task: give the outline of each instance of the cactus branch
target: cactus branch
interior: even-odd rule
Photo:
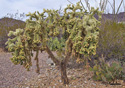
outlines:
[[[47,45],[46,47],[46,51],[55,64],[58,66],[60,65],[60,61],[56,58],[55,57],[52,52],[48,47]]]

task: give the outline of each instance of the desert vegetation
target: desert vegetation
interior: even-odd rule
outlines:
[[[44,79],[40,83],[36,83],[38,88],[44,87],[48,87],[54,84],[58,84],[58,79],[63,83],[55,86],[59,87],[59,85],[63,86],[59,88],[67,87],[73,87],[76,85],[82,88],[86,86],[84,82],[86,83],[82,78],[84,74],[83,73],[89,74],[90,77],[86,76],[88,80],[100,81],[104,84],[113,85],[120,85],[119,88],[124,86],[125,76],[125,53],[124,55],[125,49],[125,26],[124,22],[117,22],[118,16],[118,12],[120,7],[123,0],[121,2],[116,12],[113,6],[112,7],[114,16],[112,21],[111,19],[108,20],[102,15],[105,10],[108,0],[104,0],[104,2],[99,4],[100,8],[95,9],[89,5],[89,0],[85,0],[86,2],[87,8],[86,10],[81,0],[75,5],[68,0],[71,3],[63,10],[63,16],[60,16],[58,10],[49,10],[44,9],[42,13],[37,12],[26,14],[30,17],[25,22],[14,20],[11,18],[4,18],[0,20],[0,31],[1,29],[0,36],[1,40],[0,41],[1,47],[5,49],[5,46],[12,55],[9,59],[16,65],[20,64],[30,72],[32,66],[35,61],[36,65],[36,72],[40,75],[40,65],[41,61],[39,57],[40,53],[46,53],[48,54],[47,58],[51,58],[52,62],[50,65],[53,65],[55,70],[49,69],[48,71],[49,77],[45,76],[40,79]],[[73,80],[81,81],[78,84],[75,81],[72,85]],[[50,76],[55,75],[55,82],[53,77]],[[74,72],[75,77],[71,76]],[[82,85],[82,81],[85,86],[79,86]],[[77,77],[79,73],[81,77]],[[35,78],[33,79],[37,80],[40,78]],[[9,39],[4,41],[4,38]],[[80,65],[80,67],[77,68],[77,65]],[[68,74],[70,76],[68,79]],[[93,81],[89,81],[90,83]],[[30,85],[30,81],[28,84]],[[60,77],[61,79],[57,78]],[[109,87],[112,88],[112,86]],[[10,25],[11,22],[11,27]]]
[[[24,22],[20,20],[16,20],[12,18],[5,17],[1,19],[0,20],[0,40],[1,44],[0,42],[0,48],[4,48],[2,49],[6,50],[5,46],[5,42],[6,42],[8,38],[7,33],[8,35],[9,31],[13,31],[18,28],[24,28],[25,26],[25,22]]]

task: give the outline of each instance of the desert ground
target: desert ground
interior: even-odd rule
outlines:
[[[68,77],[70,82],[69,85],[63,85],[61,81],[60,75],[60,71],[59,69],[55,67],[49,66],[47,62],[48,58],[48,56],[46,52],[44,52],[39,55],[40,61],[40,74],[37,74],[35,71],[36,66],[35,65],[35,61],[33,61],[33,65],[30,69],[30,71],[27,71],[23,66],[19,65],[15,65],[11,62],[9,58],[11,57],[11,53],[5,52],[4,53],[1,49],[0,54],[0,88],[125,88],[125,83],[121,80],[117,81],[121,84],[117,85],[108,85],[110,84],[95,81],[94,82],[92,78],[91,79],[92,75],[93,74],[86,69],[83,68],[85,67],[70,68],[71,66],[68,68],[67,67],[67,71]]]

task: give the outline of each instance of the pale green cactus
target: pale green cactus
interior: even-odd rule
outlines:
[[[13,57],[10,59],[16,64],[23,64],[28,70],[32,63],[31,62],[31,58],[33,54],[32,51],[36,51],[36,55],[35,60],[37,60],[37,65],[38,69],[37,70],[39,69],[38,64],[38,57],[39,51],[43,51],[46,50],[49,41],[52,41],[52,38],[56,39],[52,42],[50,43],[54,43],[48,47],[50,48],[54,47],[52,45],[56,46],[58,48],[54,48],[57,52],[61,51],[64,53],[65,50],[65,55],[69,52],[70,52],[74,55],[71,56],[76,56],[76,57],[81,55],[84,54],[85,56],[94,55],[96,54],[96,48],[98,41],[99,30],[98,26],[100,23],[101,16],[102,12],[98,11],[98,7],[97,9],[91,8],[91,12],[83,11],[81,4],[80,6],[80,3],[75,4],[77,5],[68,5],[64,10],[64,15],[62,16],[59,15],[58,10],[49,10],[43,9],[43,11],[42,13],[36,12],[27,14],[29,17],[26,22],[26,26],[24,30],[22,29],[18,29],[14,32],[10,31],[8,35],[9,36],[14,36],[14,38],[10,39],[8,39],[7,44],[6,42],[8,50],[13,52]],[[66,43],[62,43],[59,38],[57,37],[61,35],[62,35],[61,38],[66,37],[63,39],[61,40]],[[99,20],[95,19],[94,15],[96,14],[99,16]],[[68,35],[65,37],[65,32]]]

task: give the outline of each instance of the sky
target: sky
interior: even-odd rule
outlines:
[[[43,8],[48,9],[59,9],[61,5],[62,9],[64,8],[69,4],[71,4],[66,0],[0,0],[0,18],[1,18],[7,15],[7,13],[14,14],[17,12],[20,13],[24,13],[26,14],[30,12],[32,13],[36,11],[42,12],[42,10]],[[98,7],[99,2],[98,1],[99,1],[101,0],[89,0],[90,4],[90,6]],[[68,0],[70,1],[74,4],[78,2],[80,0]],[[121,0],[116,0],[116,7],[119,5],[120,1]],[[124,11],[123,4],[120,9],[120,12],[123,12]],[[111,12],[111,7],[108,7],[107,10],[109,12]],[[85,4],[84,0],[82,0],[83,4],[85,5]],[[108,0],[111,2],[114,0]],[[125,0],[124,0],[124,4],[125,2]],[[97,1],[98,2],[94,2],[96,1]]]

